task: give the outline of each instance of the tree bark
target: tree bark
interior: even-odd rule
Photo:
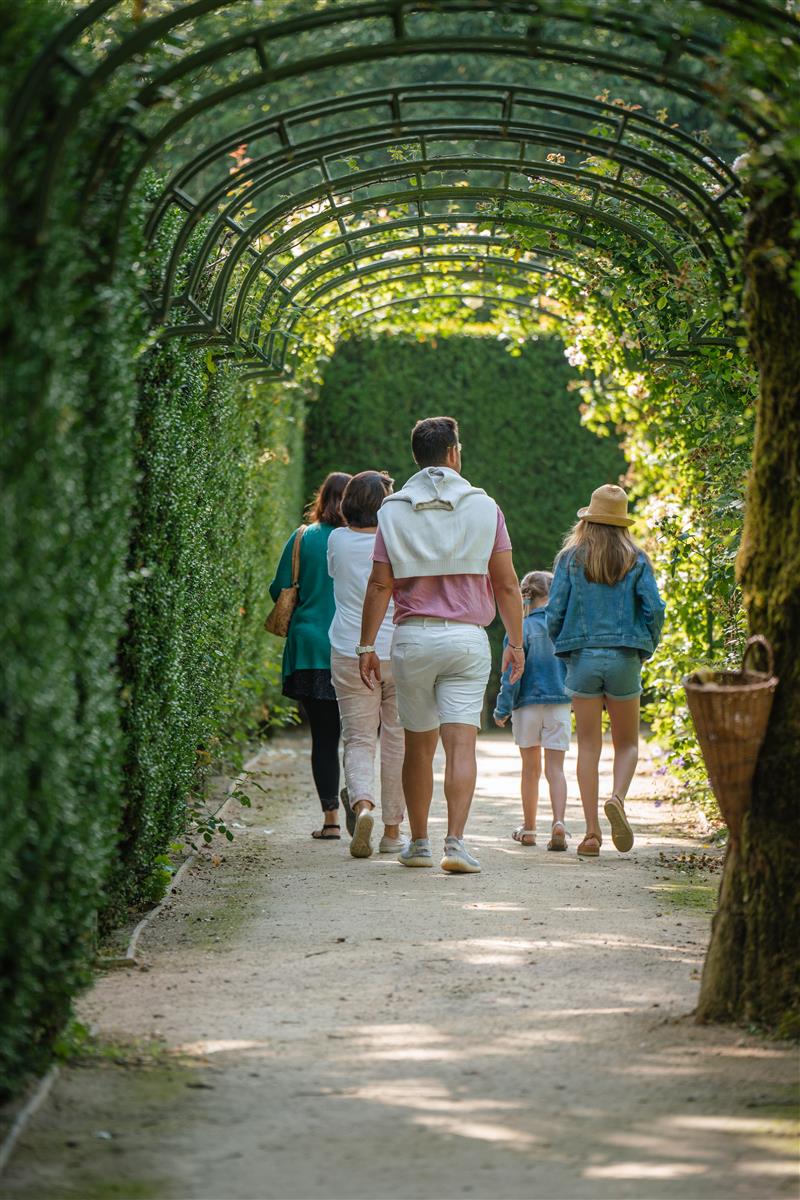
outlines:
[[[779,680],[769,726],[756,770],[751,808],[744,821],[740,845],[729,848],[704,971],[697,1014],[699,1021],[744,1021],[774,1027],[786,1035],[800,1031],[800,726],[800,300],[792,285],[791,273],[800,278],[800,247],[791,230],[800,219],[800,202],[795,188],[775,195],[753,193],[745,238],[745,311],[751,345],[761,372],[753,466],[749,480],[743,538],[737,564],[751,631],[766,634],[774,647]]]

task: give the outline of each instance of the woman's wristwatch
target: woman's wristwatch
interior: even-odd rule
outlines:
[[[375,653],[376,649],[375,645],[357,645],[355,649],[357,656],[360,656],[367,653]]]

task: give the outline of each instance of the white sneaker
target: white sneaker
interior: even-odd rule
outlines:
[[[398,862],[407,867],[432,867],[433,863],[429,839],[425,838],[412,840],[398,856]]]
[[[350,852],[353,857],[362,858],[371,857],[373,850],[371,838],[374,822],[374,818],[372,809],[363,809],[356,815],[354,832],[350,844]]]
[[[476,873],[481,871],[481,866],[479,862],[466,848],[462,839],[450,836],[445,839],[444,853],[440,865],[443,870],[453,873]]]
[[[405,849],[408,840],[402,836],[395,838],[391,838],[383,835],[380,840],[378,849],[380,854],[398,853]]]

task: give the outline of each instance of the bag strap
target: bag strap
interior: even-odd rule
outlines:
[[[300,572],[300,552],[302,540],[308,526],[303,524],[295,531],[295,536],[292,554],[292,586],[296,588],[299,584]]]

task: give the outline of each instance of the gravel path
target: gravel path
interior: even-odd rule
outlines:
[[[687,873],[685,860],[708,863],[706,849],[683,834],[671,807],[652,803],[659,782],[646,762],[630,809],[638,837],[633,853],[622,858],[607,842],[597,862],[545,851],[545,819],[536,848],[521,848],[508,837],[517,820],[517,756],[507,735],[482,738],[479,789],[468,834],[485,867],[481,875],[452,878],[438,871],[408,871],[386,857],[353,861],[344,842],[320,846],[307,837],[315,815],[305,740],[289,736],[263,754],[252,808],[234,811],[236,840],[199,862],[141,940],[142,969],[107,973],[81,1004],[83,1019],[96,1025],[104,1051],[63,1071],[51,1097],[29,1127],[0,1186],[0,1196],[17,1200],[180,1198],[224,1200],[337,1200],[465,1197],[510,1200],[771,1198],[797,1195],[797,1170],[791,1123],[797,1049],[735,1029],[697,1027],[691,1021],[718,874],[702,869]],[[580,835],[572,750],[569,819]],[[443,802],[436,798],[434,839],[441,837]]]

